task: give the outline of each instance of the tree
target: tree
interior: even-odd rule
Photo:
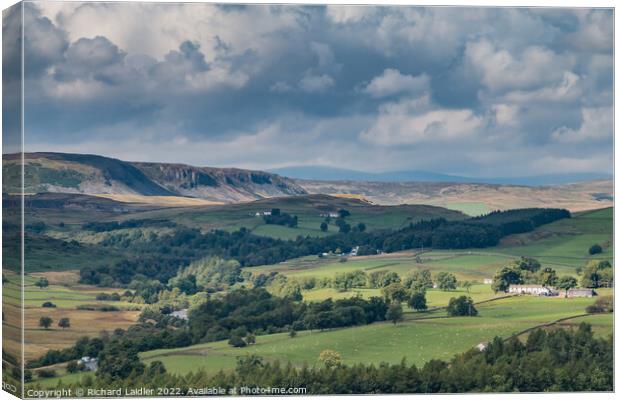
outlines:
[[[236,335],[232,336],[231,336],[228,342],[229,345],[239,348],[246,347],[247,343],[239,336]]]
[[[448,305],[447,309],[448,315],[453,316],[476,316],[478,313],[471,298],[466,296],[461,296],[457,298],[451,298]]]
[[[557,279],[556,288],[565,290],[565,295],[568,290],[577,286],[577,281],[574,277],[566,275],[562,276]]]
[[[328,224],[326,222],[322,222],[320,225],[320,230],[323,232],[327,232],[328,230]]]
[[[393,322],[393,324],[397,324],[399,322],[403,320],[403,309],[400,303],[391,303],[386,314],[386,319]]]
[[[521,275],[521,271],[514,266],[510,265],[502,268],[496,273],[493,279],[492,289],[496,292],[506,292],[511,284],[522,284],[523,280]]]
[[[361,222],[357,224],[357,230],[360,232],[364,232],[366,230],[366,226],[365,223]]]
[[[328,368],[332,368],[338,366],[342,363],[342,358],[340,354],[336,351],[330,349],[326,349],[320,352],[318,360],[324,364]]]
[[[429,289],[433,288],[433,282],[430,270],[426,269],[421,271],[415,271],[406,278],[404,283],[407,288],[417,291]]]
[[[514,266],[515,264],[519,269],[531,272],[533,273],[538,271],[541,267],[541,265],[539,261],[533,258],[529,257],[521,257],[520,259],[514,262]]]
[[[49,282],[46,278],[42,277],[35,282],[35,286],[40,287],[38,288],[42,289],[46,287],[49,286]]]
[[[69,318],[63,317],[65,318],[61,318],[58,323],[58,326],[62,328],[63,330],[70,327],[71,326]]]
[[[466,289],[467,293],[470,293],[470,290],[473,285],[474,284],[470,281],[463,281],[461,284],[462,287]]]
[[[340,224],[339,228],[339,232],[342,233],[348,233],[351,231],[351,227],[350,224],[346,223],[342,223],[344,224]]]
[[[588,251],[590,255],[594,255],[597,254],[602,253],[602,248],[599,244],[595,244],[591,246]]]
[[[98,359],[98,368],[96,374],[99,378],[114,380],[127,379],[132,373],[141,374],[144,370],[144,364],[140,362],[138,355],[138,351],[130,341],[126,341],[112,340],[105,345],[103,349],[99,352]]]
[[[351,215],[349,211],[345,209],[340,209],[338,212],[340,218],[344,219],[349,216]]]
[[[582,287],[590,288],[609,287],[613,285],[613,269],[608,261],[590,260],[582,270],[581,283],[580,281]]]
[[[56,308],[56,305],[53,303],[49,301],[47,301],[42,304],[43,309],[44,308]]]
[[[281,214],[281,210],[278,208],[272,208],[271,212],[271,216],[280,216]]]
[[[457,281],[456,277],[452,274],[445,272],[441,272],[437,275],[436,279],[437,283],[439,289],[444,290],[455,290],[457,285]]]
[[[427,310],[426,298],[425,297],[425,292],[421,291],[417,291],[413,293],[408,302],[408,305],[413,309],[419,311],[423,311]]]
[[[79,367],[78,363],[74,360],[67,362],[66,371],[70,374],[75,373],[79,371]]]
[[[289,332],[289,337],[291,338],[295,338],[297,335],[297,331],[295,329],[291,329]]]
[[[40,318],[39,322],[39,326],[45,328],[43,329],[48,329],[53,323],[53,322],[52,318],[45,316],[44,316]]]
[[[254,334],[250,333],[246,336],[245,341],[248,345],[251,345],[256,343],[256,337]]]
[[[382,293],[386,301],[396,302],[399,303],[407,300],[408,296],[407,291],[400,283],[392,283],[382,289]]]
[[[555,286],[558,278],[555,270],[547,267],[540,271],[538,281],[541,285],[546,286]]]

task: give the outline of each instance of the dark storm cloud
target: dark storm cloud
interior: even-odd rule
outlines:
[[[610,171],[612,131],[612,14],[609,10],[376,7],[213,6],[202,4],[69,4],[61,6],[42,3],[29,9],[26,28],[30,79],[26,81],[29,141],[36,148],[100,153],[126,158],[265,168],[296,164],[327,165],[361,169],[426,169],[483,175],[496,174],[512,175],[574,171]]]

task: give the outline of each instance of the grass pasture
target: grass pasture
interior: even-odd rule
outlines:
[[[440,272],[450,272],[456,275],[459,280],[470,280],[482,282],[484,278],[490,278],[500,266],[515,257],[507,254],[459,250],[461,251],[432,251],[420,255],[420,262],[418,262],[415,252],[407,252],[387,254],[376,256],[349,257],[346,262],[340,262],[338,257],[322,257],[310,256],[277,264],[246,269],[254,274],[267,273],[275,271],[291,278],[315,277],[320,278],[325,277],[332,278],[338,273],[362,270],[368,273],[384,270],[396,272],[403,277],[416,270],[430,269],[433,274]]]
[[[146,362],[161,360],[169,370],[182,374],[202,368],[214,373],[219,370],[234,368],[237,356],[255,354],[270,360],[289,361],[296,365],[315,364],[321,350],[332,349],[341,353],[344,363],[398,363],[404,358],[419,365],[432,359],[448,360],[456,354],[465,351],[479,343],[491,340],[495,336],[507,337],[532,327],[551,322],[558,319],[583,314],[585,307],[594,301],[590,298],[568,299],[519,296],[478,305],[479,317],[431,318],[444,316],[444,311],[424,313],[397,325],[385,322],[370,325],[319,332],[300,332],[297,337],[291,338],[286,334],[259,336],[255,345],[245,348],[233,348],[224,341],[202,344],[180,349],[158,350],[142,353],[141,357]],[[612,318],[594,316],[602,329],[611,329]]]

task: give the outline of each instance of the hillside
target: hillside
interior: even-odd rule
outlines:
[[[473,215],[483,214],[498,209],[503,210],[515,208],[544,207],[566,208],[572,212],[613,206],[613,180],[594,181],[563,185],[543,186],[526,186],[473,183],[417,182],[373,182],[297,180],[296,182],[309,193],[318,193],[336,195],[344,194],[362,196],[372,202],[385,205],[404,204],[430,204],[457,210]]]
[[[435,182],[428,182],[429,177],[407,182],[396,179],[391,182],[363,180],[312,180],[294,179],[269,172],[228,168],[199,167],[181,164],[130,162],[94,155],[55,153],[26,153],[25,158],[25,189],[27,193],[41,193],[45,192],[82,194],[103,196],[126,203],[147,203],[165,206],[206,205],[249,202],[262,199],[292,197],[309,194],[323,194],[335,197],[350,197],[381,205],[418,204],[434,205],[464,212],[469,215],[479,215],[498,209],[541,207],[567,208],[572,212],[613,206],[613,180],[595,180],[570,184],[539,186],[524,186],[508,184],[446,182],[438,175]],[[4,193],[16,193],[19,188],[11,186],[17,179],[20,170],[19,159],[14,155],[5,155],[3,161]]]
[[[238,169],[202,168],[179,164],[147,163],[130,162],[94,155],[55,153],[25,153],[25,193],[59,192],[98,195],[124,195],[196,197],[215,202],[231,202],[250,201],[267,197],[298,195],[306,192],[291,180],[271,173]],[[9,182],[18,182],[19,158],[15,155],[5,155],[3,159],[4,193],[14,193],[18,191],[18,187],[11,187]]]

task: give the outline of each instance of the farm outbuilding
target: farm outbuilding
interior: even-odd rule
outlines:
[[[593,289],[582,288],[580,289],[569,289],[566,294],[566,297],[592,297],[596,294],[595,293]]]

